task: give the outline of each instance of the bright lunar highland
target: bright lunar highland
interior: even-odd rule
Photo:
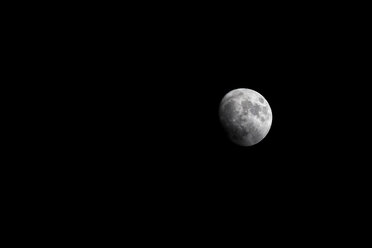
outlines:
[[[253,90],[249,89],[239,88],[231,91],[224,96],[220,104],[219,111],[219,115],[221,123],[227,133],[230,140],[236,144],[243,146],[251,146],[256,144],[265,138],[269,131],[272,123],[272,112],[268,102],[266,100],[261,94]]]

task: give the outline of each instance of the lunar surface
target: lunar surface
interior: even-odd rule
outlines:
[[[231,141],[242,146],[251,146],[256,144],[265,138],[269,131],[272,123],[272,112],[269,104],[263,96],[254,90],[241,88],[233,90],[224,96],[220,104],[219,111],[219,115],[221,123]]]

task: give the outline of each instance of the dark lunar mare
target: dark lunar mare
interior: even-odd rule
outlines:
[[[257,104],[253,104],[255,105],[250,109],[250,111],[252,114],[257,116],[258,117],[259,117],[259,113],[261,110],[261,106]]]
[[[247,100],[243,100],[241,103],[243,109],[243,113],[246,114],[248,114],[249,109],[253,106],[253,103],[251,101]]]
[[[241,102],[244,114],[248,114],[248,110],[249,111],[254,115],[258,117],[259,117],[259,112],[262,111],[261,107],[260,105],[256,103],[254,105],[251,101],[247,100],[245,100]],[[266,110],[267,112],[267,109]]]

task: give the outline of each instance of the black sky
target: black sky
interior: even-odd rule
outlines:
[[[339,134],[345,132],[344,124],[340,124],[344,118],[343,108],[350,108],[341,102],[349,95],[350,81],[356,82],[358,75],[352,52],[344,47],[351,41],[344,35],[348,27],[342,22],[334,26],[325,14],[322,20],[298,13],[291,16],[272,15],[269,19],[259,15],[246,17],[240,16],[227,20],[221,17],[212,21],[202,14],[192,20],[172,15],[172,21],[166,18],[154,19],[136,19],[120,34],[105,29],[106,34],[114,34],[110,42],[105,51],[98,54],[91,67],[86,68],[88,74],[92,76],[92,82],[87,84],[88,96],[94,104],[92,110],[100,113],[95,125],[102,125],[97,140],[108,139],[102,145],[112,161],[122,163],[129,156],[127,163],[140,162],[144,168],[159,176],[172,177],[167,171],[177,171],[186,178],[199,175],[203,178],[214,173],[218,178],[228,174],[230,181],[257,172],[258,178],[263,178],[269,173],[268,181],[277,182],[275,178],[306,180],[321,174],[333,173],[334,163],[339,160],[339,150],[349,143]],[[225,138],[218,120],[218,105],[225,94],[234,88],[249,88],[260,92],[270,103],[273,113],[272,127],[267,137],[256,146],[244,148],[233,145]]]
[[[187,209],[183,218],[205,216],[214,222],[216,212],[230,213],[237,218],[250,211],[258,224],[260,218],[275,219],[282,224],[287,216],[295,217],[297,213],[305,218],[319,218],[322,205],[330,211],[340,202],[363,170],[358,152],[366,148],[358,140],[362,137],[355,131],[359,123],[350,120],[351,105],[345,104],[361,86],[360,68],[354,55],[358,54],[357,46],[351,44],[357,31],[331,19],[298,12],[289,15],[273,11],[276,15],[260,14],[224,16],[217,13],[202,14],[174,13],[160,15],[140,10],[140,14],[122,18],[122,13],[109,21],[110,25],[93,25],[91,30],[85,29],[75,53],[65,66],[71,72],[62,83],[72,97],[63,107],[68,118],[59,118],[64,127],[59,133],[66,142],[62,142],[62,158],[67,161],[68,173],[85,184],[93,195],[101,189],[105,198],[122,200],[149,218],[163,212],[169,213]],[[252,147],[241,147],[233,144],[226,138],[219,122],[218,109],[221,100],[226,93],[237,88],[249,88],[261,93],[272,107],[273,119],[271,130],[263,141]]]

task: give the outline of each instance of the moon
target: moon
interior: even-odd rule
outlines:
[[[230,91],[226,94],[221,101],[219,108],[219,115],[221,123],[229,138],[235,144],[242,146],[252,146],[258,143],[264,139],[270,130],[272,122],[272,113],[270,105],[264,97],[259,93],[250,89],[241,88]]]

